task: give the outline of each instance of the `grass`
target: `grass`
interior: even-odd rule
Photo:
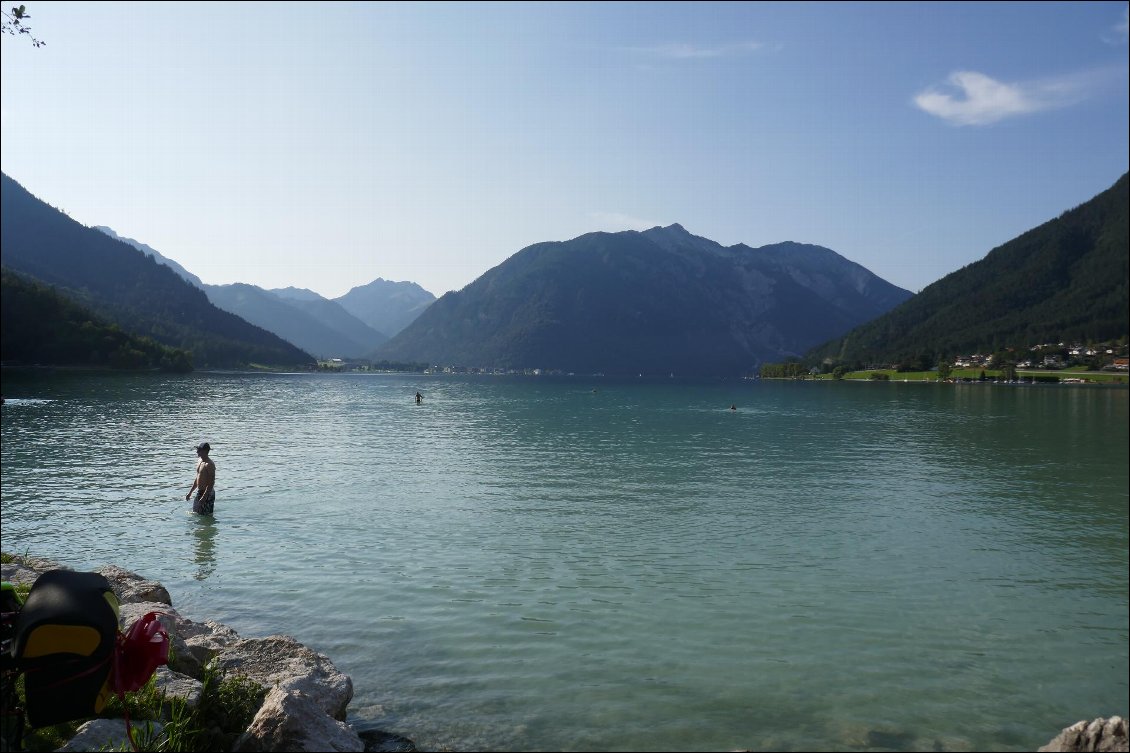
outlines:
[[[134,692],[124,694],[124,700],[115,696],[108,701],[98,718],[125,718],[127,711],[137,751],[165,752],[228,751],[249,725],[262,704],[267,689],[244,677],[226,677],[210,665],[205,670],[202,698],[196,709],[190,709],[182,699],[170,698],[156,686],[156,678],[152,676],[145,686]],[[84,720],[70,722],[25,731],[23,739],[24,750],[35,752],[56,750],[70,740]],[[24,703],[22,676],[17,682],[18,697]],[[160,720],[164,729],[158,732],[152,723]]]

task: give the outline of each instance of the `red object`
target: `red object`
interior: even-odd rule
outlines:
[[[169,652],[169,638],[166,628],[160,623],[157,612],[149,612],[134,622],[126,633],[119,633],[114,656],[114,669],[111,689],[118,694],[136,691],[146,684],[158,666],[167,664]]]

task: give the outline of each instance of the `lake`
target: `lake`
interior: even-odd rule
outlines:
[[[164,583],[185,618],[225,622],[247,638],[285,632],[326,655],[355,681],[350,721],[400,734],[431,750],[1034,750],[1076,720],[1128,713],[1128,550],[1128,392],[1125,388],[360,374],[6,375],[2,416],[2,540],[4,551],[49,557],[81,570],[114,563]],[[209,440],[218,471],[215,520],[193,516],[186,501],[199,440]]]

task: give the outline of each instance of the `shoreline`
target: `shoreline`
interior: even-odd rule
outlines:
[[[200,624],[180,615],[163,585],[115,565],[105,565],[93,571],[105,577],[117,598],[119,631],[125,632],[141,616],[154,611],[169,634],[169,661],[154,672],[156,690],[169,699],[181,699],[190,710],[199,704],[208,674],[219,672],[224,681],[234,680],[259,686],[262,696],[252,719],[230,749],[241,751],[416,751],[415,744],[408,738],[376,728],[356,729],[346,721],[348,706],[353,697],[353,679],[338,670],[327,656],[312,650],[289,635],[274,635],[263,638],[243,638],[228,626],[209,619]],[[121,719],[97,717],[86,718],[62,751],[114,749],[130,744]],[[73,569],[54,560],[3,552],[2,579],[21,589],[30,589],[43,572]],[[199,722],[215,726],[213,719],[205,718]]]

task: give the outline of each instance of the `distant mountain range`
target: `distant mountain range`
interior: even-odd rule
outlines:
[[[1124,174],[1113,186],[1088,201],[990,251],[984,258],[946,276],[893,310],[809,352],[805,360],[854,366],[911,362],[918,367],[934,367],[940,358],[973,353],[991,354],[1005,348],[1022,348],[1047,343],[1095,343],[1125,338],[1130,332],[1130,262],[1128,174]]]
[[[581,373],[728,376],[752,373],[763,363],[797,358],[816,363],[936,362],[942,356],[1046,342],[1110,340],[1128,336],[1127,175],[1092,200],[1024,234],[913,296],[825,247],[788,242],[754,248],[741,244],[726,247],[674,225],[638,232],[590,233],[568,241],[539,243],[518,252],[467,286],[437,299],[414,283],[375,280],[331,301],[305,288],[264,289],[244,284],[211,286],[148,246],[105,227],[86,228],[36,198],[5,174],[2,186],[2,256],[6,291],[19,291],[19,304],[5,308],[4,335],[30,354],[87,352],[92,362],[182,368],[188,352],[195,367],[314,367],[314,356],[506,369],[539,369]],[[88,346],[110,324],[173,349],[166,351],[114,336],[113,358]],[[23,287],[25,280],[45,284],[75,304],[62,305],[38,289]],[[19,321],[54,308],[50,326],[34,327]],[[60,347],[41,347],[43,339],[61,338]],[[83,307],[91,312],[90,326],[81,323]]]
[[[169,267],[124,242],[80,224],[35,197],[5,173],[0,184],[0,208],[4,217],[0,230],[0,263],[10,271],[53,287],[83,307],[132,334],[150,337],[159,343],[191,353],[193,366],[235,368],[257,365],[295,367],[313,366],[313,357],[293,345],[211,304],[203,292],[183,279]],[[20,325],[5,321],[5,327]]]
[[[388,339],[381,326],[394,333],[399,331],[436,298],[414,283],[377,280],[365,286],[357,287],[338,299],[329,300],[311,290],[293,287],[269,290],[249,284],[209,285],[148,245],[119,235],[109,227],[97,226],[97,230],[131,245],[157,261],[170,267],[187,281],[204,291],[214,305],[270,332],[320,358],[338,358],[355,359],[367,356]]]
[[[319,358],[356,358],[368,353],[389,338],[364,324],[335,303],[325,299],[302,301],[286,298],[253,285],[238,283],[227,285],[206,285],[204,289],[210,301],[217,306],[273,333]]]
[[[692,234],[677,224],[641,232],[590,233],[566,242],[539,243],[522,250],[460,291],[447,293],[374,354],[390,360],[516,369],[537,368],[570,372],[618,374],[739,375],[753,372],[761,362],[800,355],[815,345],[882,314],[913,296],[826,248],[788,242],[754,249],[741,244],[728,247]]]

